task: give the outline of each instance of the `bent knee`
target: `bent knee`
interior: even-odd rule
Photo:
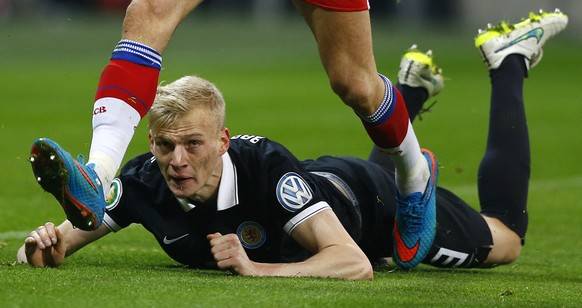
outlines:
[[[512,230],[503,223],[499,219],[485,216],[483,216],[489,227],[492,235],[493,243],[491,250],[484,264],[485,267],[489,267],[499,265],[508,264],[516,260],[520,255],[522,248],[521,239],[517,233]]]
[[[346,104],[359,114],[365,115],[369,115],[373,114],[381,102],[384,95],[385,90],[381,80],[377,75],[373,75],[372,79],[363,76],[351,75],[346,72],[338,72],[334,73],[328,72],[331,88],[341,99]]]

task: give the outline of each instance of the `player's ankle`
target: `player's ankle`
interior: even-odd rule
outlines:
[[[98,152],[94,151],[91,154],[87,165],[92,164],[94,165],[93,168],[95,172],[98,176],[103,186],[104,198],[109,192],[109,187],[111,183],[115,177],[117,170],[119,166],[115,164],[114,160],[108,155],[102,152]]]
[[[398,188],[400,195],[405,196],[409,195],[416,192],[420,192],[422,196],[425,192],[428,181],[430,177],[430,171],[428,167],[427,161],[421,157],[415,165],[414,167],[408,170],[396,170],[396,179]]]

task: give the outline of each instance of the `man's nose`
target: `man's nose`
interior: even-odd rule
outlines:
[[[185,147],[181,146],[182,145],[177,145],[174,149],[172,153],[172,159],[170,163],[174,168],[180,168],[185,166],[186,164],[186,155],[187,155]]]

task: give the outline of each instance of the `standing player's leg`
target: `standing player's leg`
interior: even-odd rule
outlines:
[[[356,112],[373,142],[393,161],[396,167],[396,179],[399,191],[398,206],[394,235],[398,241],[396,259],[399,265],[404,268],[411,268],[419,263],[427,252],[434,238],[436,219],[433,190],[436,186],[437,172],[436,158],[429,151],[422,152],[410,122],[404,101],[400,93],[392,84],[388,78],[378,74],[373,52],[370,18],[367,8],[367,1],[342,2],[325,0],[295,0],[294,3],[302,14],[314,35],[319,49],[319,54],[333,90],[342,100]]]
[[[484,264],[489,265],[501,264],[513,261],[519,254],[524,241],[528,223],[527,200],[530,171],[530,151],[528,131],[523,100],[523,81],[530,69],[539,63],[543,54],[542,46],[550,38],[566,28],[568,17],[557,10],[552,13],[529,14],[529,18],[517,24],[513,25],[502,22],[496,27],[491,27],[476,37],[476,44],[489,70],[492,88],[489,127],[486,151],[480,165],[478,176],[479,199],[481,204],[481,212],[488,224],[493,238],[492,250]]]
[[[102,180],[105,187],[109,187],[110,182],[116,174],[137,125],[141,119],[147,114],[155,96],[162,62],[162,54],[169,43],[174,31],[180,23],[202,0],[177,1],[173,0],[133,0],[127,9],[123,25],[122,38],[114,50],[109,64],[105,68],[100,79],[95,98],[93,117],[93,134],[89,162],[95,164],[95,170]]]
[[[100,225],[105,205],[103,189],[107,190],[119,167],[136,128],[151,106],[156,92],[159,74],[162,63],[162,53],[168,44],[176,27],[202,0],[177,1],[173,0],[133,0],[127,9],[123,25],[122,39],[115,48],[110,61],[104,69],[100,79],[93,106],[93,133],[89,159],[86,166],[76,161],[55,142],[44,138],[34,142],[31,151],[31,160],[34,174],[43,188],[54,195],[65,211],[67,217],[76,227],[87,230],[95,229]]]
[[[444,87],[444,80],[441,69],[437,66],[433,59],[432,51],[430,50],[424,53],[417,49],[417,45],[413,45],[402,57],[398,74],[398,81],[397,88],[403,96],[411,123],[423,112],[424,105],[428,99],[437,95],[441,92]],[[374,145],[368,160],[378,164],[390,171],[393,171],[394,165],[392,161],[388,156],[384,154],[378,146]]]

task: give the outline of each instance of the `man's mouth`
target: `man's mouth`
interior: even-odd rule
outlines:
[[[192,178],[191,177],[177,176],[170,176],[171,179],[176,185],[181,186],[185,185],[188,181],[192,180]]]

